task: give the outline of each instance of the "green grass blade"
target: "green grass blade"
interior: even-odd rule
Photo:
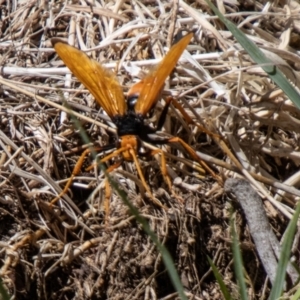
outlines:
[[[233,217],[231,219],[231,234],[233,243],[232,246],[235,273],[237,281],[239,287],[239,291],[240,299],[245,300],[249,299],[248,298],[247,294],[247,290],[244,277],[242,256],[240,250],[237,236],[236,232],[234,228],[234,224]]]
[[[207,256],[207,258],[211,267],[215,277],[220,287],[220,289],[222,293],[225,300],[232,300],[231,296],[223,280],[221,275],[218,270],[213,261]]]
[[[220,12],[209,0],[205,0],[209,6],[219,18],[226,26],[231,32],[236,39],[241,45],[253,60],[262,67],[262,68],[277,85],[279,87],[280,87],[290,100],[300,109],[300,96],[296,89],[293,86],[287,79],[277,66],[275,66],[273,62],[265,56],[265,55],[252,41],[248,39],[244,33],[240,30],[231,22],[224,17]]]
[[[291,300],[299,300],[300,298],[300,289],[298,289],[295,294],[291,297]]]
[[[284,285],[286,276],[286,269],[290,259],[290,256],[295,233],[297,226],[297,221],[299,217],[300,211],[300,203],[299,203],[293,216],[293,217],[288,226],[286,232],[282,246],[276,274],[275,282],[273,287],[272,288],[269,300],[273,300],[277,299],[281,296],[283,289]]]
[[[2,280],[0,277],[0,290],[1,300],[9,300],[10,298],[10,297],[3,285]]]

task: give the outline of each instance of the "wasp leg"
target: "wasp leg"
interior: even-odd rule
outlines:
[[[165,100],[165,106],[164,106],[160,116],[158,120],[157,125],[155,131],[156,133],[156,131],[160,131],[162,128],[165,122],[168,111],[170,105],[173,100],[173,98],[171,97],[167,97]]]
[[[86,148],[76,163],[71,175],[62,191],[59,194],[59,195],[54,198],[50,203],[51,206],[55,204],[62,196],[66,194],[72,183],[74,179],[80,172],[82,166],[84,162],[85,157],[91,152],[90,148]],[[95,151],[99,151],[108,150],[114,147],[116,145],[106,145],[108,146],[101,147],[97,147],[96,146]]]
[[[82,153],[75,166],[72,172],[71,176],[67,182],[64,188],[59,194],[59,195],[54,198],[50,203],[51,206],[55,204],[62,196],[66,194],[72,183],[76,175],[77,176],[79,174],[85,158],[90,152],[90,149],[88,148]]]
[[[167,185],[173,197],[177,199],[180,202],[184,202],[184,200],[180,197],[173,191],[172,186],[171,180],[168,174],[167,169],[166,161],[164,153],[164,151],[160,149],[155,149],[157,150],[153,150],[148,154],[152,156],[159,154],[161,155],[161,159],[160,166],[162,174]]]
[[[184,108],[182,106],[176,99],[173,98],[169,100],[172,101],[173,106],[177,108],[183,116],[186,121],[189,125],[191,124],[196,126],[203,132],[207,134],[212,137],[216,138],[219,140],[223,139],[222,138],[221,136],[212,132],[211,132],[201,125],[193,120],[192,119],[186,112]]]
[[[160,207],[167,209],[159,200],[155,198],[151,192],[149,187],[147,184],[141,169],[135,150],[132,147],[128,146],[126,147],[122,147],[116,150],[99,161],[102,163],[126,151],[129,151],[130,155],[131,155],[132,159],[136,166],[138,174],[143,185],[149,196],[154,203]],[[116,164],[108,168],[107,172],[110,172],[118,167],[118,165]],[[107,191],[107,186],[106,189]]]
[[[222,151],[226,153],[226,154],[238,168],[242,173],[243,171],[243,167],[242,165],[232,152],[231,152],[224,139],[221,135],[216,134],[208,130],[201,125],[197,122],[193,121],[191,117],[189,116],[181,105],[177,100],[173,99],[172,98],[172,102],[175,107],[179,110],[184,117],[188,124],[192,124],[196,126],[202,131],[207,134],[211,136],[221,149]]]
[[[114,151],[103,158],[98,162],[103,163],[118,155],[127,150],[127,148],[125,147],[121,147],[123,148],[120,148]],[[85,169],[87,171],[89,171],[94,168],[97,164],[97,162],[94,163]]]
[[[138,173],[143,185],[148,193],[152,201],[157,205],[162,208],[167,209],[159,200],[155,198],[151,192],[149,187],[146,182],[143,174],[135,152],[134,149],[130,148],[129,147],[129,152],[131,155],[136,166]]]
[[[168,139],[167,143],[179,143],[186,151],[190,156],[193,159],[199,163],[218,183],[222,186],[223,186],[223,181],[221,177],[217,175],[216,174],[204,161],[199,158],[197,154],[192,147],[191,147],[180,138],[178,137],[175,137]]]
[[[205,162],[201,160],[193,149],[181,139],[176,137],[170,139],[169,142],[176,142],[180,143],[193,159],[194,159],[209,173],[216,179],[221,186],[223,186],[223,181],[221,177],[215,174],[215,173]],[[173,99],[170,99],[175,107],[179,110],[187,122],[188,124],[192,124],[196,126],[202,131],[207,134],[213,137],[218,144],[220,144],[225,145],[227,150],[227,147],[223,140],[223,138],[219,135],[211,132],[199,124],[193,121],[191,117],[189,116],[181,105],[176,99],[172,98]]]

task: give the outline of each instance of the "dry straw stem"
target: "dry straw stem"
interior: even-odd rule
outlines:
[[[278,266],[277,262],[280,255],[280,244],[276,236],[272,230],[263,207],[262,200],[249,183],[243,180],[230,178],[225,182],[224,191],[234,194],[237,200],[240,204],[246,217],[247,222],[259,256],[273,286],[274,284]],[[288,266],[287,272],[294,285],[297,282],[299,275],[291,263]]]
[[[174,298],[174,291],[168,281],[161,259],[149,238],[141,230],[117,195],[113,194],[110,204],[110,224],[105,228],[103,209],[103,175],[97,171],[81,174],[74,185],[91,187],[92,193],[89,198],[82,189],[72,191],[53,208],[47,203],[61,191],[65,181],[70,175],[78,157],[85,147],[63,103],[64,97],[92,141],[104,146],[114,140],[115,132],[103,110],[97,106],[87,91],[70,73],[51,48],[50,39],[53,35],[64,39],[117,73],[125,94],[130,86],[142,78],[165,54],[178,32],[194,31],[195,35],[166,84],[163,96],[173,95],[183,107],[188,118],[174,106],[170,110],[161,136],[178,136],[196,150],[198,154],[224,181],[229,177],[243,177],[255,187],[263,198],[270,222],[278,235],[283,232],[299,198],[299,128],[300,113],[286,97],[248,56],[211,12],[205,2],[171,1],[119,1],[68,2],[62,1],[39,2],[31,1],[3,2],[0,29],[1,79],[0,133],[1,161],[1,200],[2,249],[0,253],[3,264],[1,276],[16,299],[54,299],[59,295],[65,299],[86,298],[137,299]],[[165,241],[174,259],[183,284],[189,298],[221,298],[218,287],[210,273],[205,257],[209,255],[214,261],[224,278],[233,278],[228,230],[227,197],[223,195],[223,189],[179,148],[164,146],[170,176],[174,182],[173,191],[186,202],[180,203],[172,197],[160,174],[159,158],[141,162],[143,173],[154,195],[169,208],[168,213],[154,207],[144,193],[134,164],[126,163],[112,174],[161,239]],[[259,0],[245,8],[241,2],[218,1],[219,8],[232,21],[278,65],[289,79],[297,86],[299,73],[299,4],[295,1],[268,3]],[[265,274],[260,267],[249,232],[241,214],[239,237],[247,258],[244,265],[255,296],[263,298]],[[149,121],[154,124],[164,105],[160,100]],[[232,290],[236,289],[234,280],[228,279],[227,283]],[[156,149],[155,145],[144,144],[145,148]]]

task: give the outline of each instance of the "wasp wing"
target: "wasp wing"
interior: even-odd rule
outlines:
[[[142,81],[142,87],[136,104],[134,108],[135,112],[144,115],[150,110],[157,101],[160,93],[164,85],[166,79],[170,74],[176,66],[177,62],[193,36],[193,31],[180,39],[177,43],[173,45],[169,51],[163,59]]]
[[[64,63],[77,78],[90,92],[98,103],[106,112],[111,117],[118,115],[124,115],[127,109],[127,108],[122,89],[115,75],[110,71],[102,66],[96,61],[88,57],[85,53],[57,38],[52,38],[51,42],[57,53]]]

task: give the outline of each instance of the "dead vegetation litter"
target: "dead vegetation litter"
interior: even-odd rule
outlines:
[[[103,145],[115,140],[115,131],[102,109],[98,107],[90,94],[70,73],[56,54],[50,43],[50,37],[60,37],[84,51],[118,74],[124,93],[164,56],[177,34],[195,31],[195,35],[165,87],[164,94],[174,96],[181,104],[190,118],[212,134],[207,134],[194,124],[188,124],[187,119],[173,105],[169,112],[162,135],[179,136],[199,153],[200,157],[212,167],[222,180],[218,182],[208,174],[204,174],[181,149],[165,146],[169,174],[173,180],[173,191],[185,201],[180,202],[171,195],[160,172],[159,160],[141,161],[144,175],[153,193],[170,210],[166,211],[153,205],[146,195],[133,163],[124,163],[112,175],[163,243],[169,249],[189,299],[222,299],[221,292],[208,265],[207,256],[212,258],[230,290],[239,299],[233,271],[229,225],[231,199],[223,193],[222,181],[241,173],[251,182],[265,199],[264,204],[273,230],[280,240],[299,197],[299,126],[300,114],[298,110],[239,46],[221,22],[213,15],[204,1],[65,1],[1,1],[0,47],[1,59],[1,129],[0,133],[1,161],[1,227],[1,278],[14,299],[176,299],[176,294],[159,253],[118,195],[114,193],[110,202],[109,223],[105,224],[103,172],[84,172],[76,178],[72,191],[51,208],[48,203],[61,191],[85,145],[62,100],[66,99],[91,141]],[[287,78],[297,86],[300,61],[298,53],[300,26],[298,15],[300,7],[296,1],[245,1],[218,1],[219,9],[254,41],[276,64],[280,65]],[[270,286],[253,244],[243,213],[236,207],[236,220],[249,286],[249,299],[267,299]],[[163,105],[163,100],[158,103],[150,121],[154,123]],[[297,263],[300,258],[296,239],[293,251]],[[87,159],[85,168],[92,163]]]

